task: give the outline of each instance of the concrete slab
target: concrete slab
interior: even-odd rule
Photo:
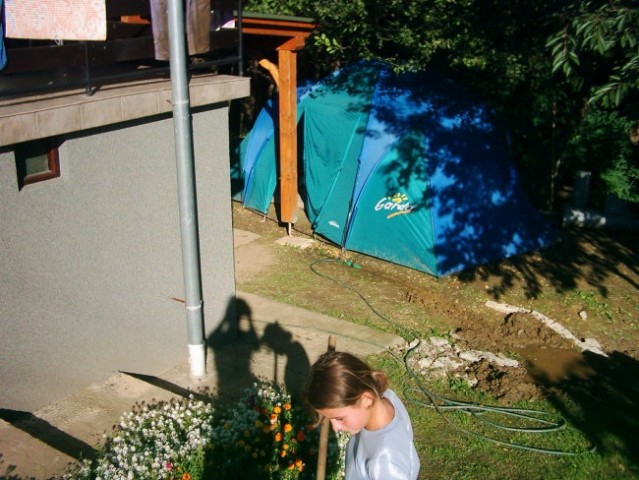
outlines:
[[[282,237],[275,242],[281,245],[295,247],[302,249],[305,249],[317,242],[312,239],[304,237],[294,236],[288,236]]]
[[[234,243],[234,247],[236,247],[248,244],[260,238],[260,235],[249,231],[233,228]]]

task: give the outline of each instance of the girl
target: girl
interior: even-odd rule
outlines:
[[[343,431],[351,435],[346,448],[346,480],[415,480],[418,475],[420,464],[413,442],[412,426],[406,409],[395,393],[388,388],[388,378],[383,372],[372,369],[357,357],[344,352],[330,352],[322,355],[311,368],[307,392],[309,403],[321,417],[327,418],[336,432]]]

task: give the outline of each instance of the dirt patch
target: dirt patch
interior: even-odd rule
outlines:
[[[485,318],[482,324],[475,322],[470,322],[468,318],[460,319],[459,324],[454,333],[459,336],[461,342],[466,345],[493,351],[518,351],[535,346],[542,347],[572,350],[574,346],[570,340],[562,337],[544,325],[530,313],[513,313],[507,315],[500,321],[486,322]]]
[[[639,259],[635,254],[636,237],[603,231],[564,231],[562,241],[545,251],[533,253],[439,279],[366,256],[340,250],[319,240],[316,247],[304,251],[276,245],[274,241],[286,234],[286,226],[277,223],[274,211],[263,217],[234,204],[234,226],[262,235],[259,244],[272,251],[275,259],[249,276],[238,275],[238,288],[330,315],[396,332],[398,328],[416,332],[424,345],[413,357],[414,366],[428,378],[439,375],[460,379],[506,403],[548,396],[550,390],[600,377],[621,360],[638,366],[639,324]],[[486,301],[497,301],[542,313],[570,332],[573,338],[566,338],[531,314],[523,312],[504,314],[485,307]],[[584,355],[579,345],[587,339],[596,339],[605,355]],[[303,222],[294,226],[293,235],[310,235],[310,227]],[[358,269],[343,262],[315,264],[326,257],[356,262]],[[433,345],[432,336],[445,340],[448,347]],[[439,373],[431,367],[441,361],[449,362]],[[254,249],[258,261],[267,254]],[[319,275],[309,265],[316,265]]]
[[[531,400],[541,398],[541,392],[537,385],[529,381],[528,373],[523,368],[507,369],[495,365],[485,360],[483,360],[470,366],[467,372],[471,382],[475,381],[475,388],[492,396],[508,404],[521,400]]]
[[[581,352],[572,341],[563,337],[543,324],[533,315],[525,313],[512,313],[499,320],[477,322],[475,318],[460,318],[457,326],[448,339],[437,337],[422,340],[409,359],[409,366],[428,379],[437,378],[464,380],[472,387],[506,403],[522,400],[540,399],[547,394],[548,384],[541,385],[536,379],[540,374],[558,384],[568,372],[573,371],[581,356]],[[397,350],[402,355],[409,346],[404,346]],[[536,376],[529,373],[534,369]]]

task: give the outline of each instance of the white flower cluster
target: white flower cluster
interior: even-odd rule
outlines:
[[[218,444],[231,445],[245,436],[247,432],[254,430],[256,421],[260,418],[262,412],[252,406],[275,405],[282,405],[285,403],[290,403],[290,395],[280,389],[275,388],[272,384],[255,382],[253,386],[245,390],[245,396],[240,399],[233,408],[228,411],[223,423],[218,425],[212,432],[212,442]]]
[[[191,398],[136,405],[131,412],[124,414],[109,436],[105,435],[105,443],[94,460],[87,460],[76,466],[59,480],[136,480],[140,479],[167,480],[202,480],[205,471],[210,478],[211,468],[224,474],[218,478],[239,478],[245,467],[251,467],[252,478],[287,479],[310,478],[311,470],[302,468],[312,456],[309,452],[317,448],[318,430],[308,430],[305,416],[291,404],[291,398],[284,387],[265,382],[256,382],[236,404],[229,408],[224,407],[215,412],[211,404]],[[342,480],[344,475],[344,447],[348,437],[338,434],[338,442],[329,441],[329,456],[337,461],[326,477],[330,480]]]
[[[273,405],[284,403],[289,403],[291,399],[289,394],[282,388],[277,388],[273,383],[255,383],[253,389],[250,389],[246,392],[250,394],[253,390],[257,391],[256,395],[266,403]]]
[[[76,472],[73,477],[64,477],[68,480],[72,478],[94,478],[98,480],[121,480],[139,478],[167,479],[175,477],[175,468],[185,463],[198,449],[203,447],[210,441],[212,429],[211,422],[214,410],[210,404],[194,400],[192,395],[189,399],[182,399],[148,405],[139,405],[134,410],[123,415],[112,436],[107,438],[103,449],[95,462],[86,461],[80,472]]]

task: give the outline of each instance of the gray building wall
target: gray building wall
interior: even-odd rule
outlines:
[[[173,123],[171,116],[166,114],[95,130],[64,135],[60,151],[61,177],[18,189],[13,148],[0,146],[0,386],[0,407],[31,411],[87,385],[103,381],[118,370],[154,375],[188,359],[185,305],[171,298],[184,298]],[[223,323],[235,294],[228,140],[228,109],[227,103],[210,106],[193,114],[193,131],[204,306],[205,330],[207,337]]]

